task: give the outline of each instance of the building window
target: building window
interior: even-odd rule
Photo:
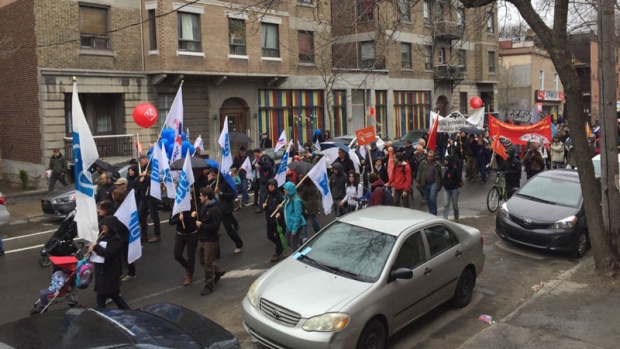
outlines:
[[[462,72],[466,72],[467,68],[467,51],[465,50],[460,50],[459,53],[459,62],[460,68]]]
[[[262,33],[262,57],[280,57],[279,48],[279,40],[278,25],[269,23],[261,23]]]
[[[464,8],[458,8],[457,11],[457,24],[461,30],[464,30],[465,26],[465,12]]]
[[[241,55],[246,55],[245,36],[245,20],[229,18],[229,34],[230,54]]]
[[[489,34],[493,34],[494,32],[494,12],[492,11],[490,11],[488,15],[487,24],[487,31]]]
[[[409,0],[400,0],[399,3],[399,7],[401,18],[403,21],[407,22],[411,22],[411,12],[409,2]]]
[[[402,68],[412,69],[412,66],[411,43],[401,43],[401,50],[402,64]]]
[[[178,12],[178,32],[179,50],[183,51],[200,52],[201,48],[200,18],[199,14]]]
[[[468,112],[468,96],[467,92],[460,92],[459,95],[459,106],[460,106],[459,110],[461,114],[467,114]]]
[[[431,12],[432,4],[430,0],[425,0],[423,3],[423,8],[424,24],[426,25],[430,25],[431,23]]]
[[[297,0],[298,5],[299,4],[308,5],[312,5],[312,0]]]
[[[376,134],[384,139],[388,139],[388,134],[387,111],[387,91],[375,90],[375,101],[376,123]]]
[[[489,73],[495,73],[495,52],[493,51],[489,51],[488,54],[488,65]]]
[[[357,0],[357,3],[358,17],[360,21],[372,21],[374,18],[374,1],[372,0]]]
[[[333,109],[332,111],[333,115],[331,128],[332,132],[332,136],[341,136],[347,134],[347,105],[346,90],[333,90]]]
[[[360,66],[363,68],[372,68],[375,63],[375,58],[374,41],[368,41],[360,43],[360,53],[361,59]]]
[[[539,70],[539,89],[544,91],[545,90],[545,86],[544,82],[545,76],[543,75],[545,75],[543,70]]]
[[[175,97],[175,93],[159,93],[158,96],[158,123],[160,128],[162,127],[167,117]]]
[[[446,52],[445,48],[440,48],[438,51],[439,55],[438,60],[439,64],[445,64],[446,62]]]
[[[100,49],[109,49],[109,17],[108,19],[109,9],[106,7],[99,7],[80,5],[79,7],[81,47]]]
[[[431,107],[430,91],[394,91],[394,100],[393,104],[394,110],[395,132],[394,137],[401,137],[411,130],[429,129],[429,118]]]
[[[559,78],[557,73],[555,73],[554,76],[554,91],[557,92],[559,88]]]
[[[156,19],[155,10],[148,10],[149,26],[149,30],[150,50],[152,51],[157,50],[157,45],[156,24]]]
[[[306,63],[314,63],[314,33],[310,31],[298,31],[298,37],[299,57],[298,55],[299,62]]]
[[[433,69],[433,65],[432,56],[433,50],[432,46],[425,46],[425,70],[431,70]]]

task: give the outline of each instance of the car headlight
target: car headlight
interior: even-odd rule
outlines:
[[[348,314],[340,313],[330,313],[317,316],[313,317],[307,320],[304,324],[302,328],[306,331],[329,332],[334,332],[339,331],[343,329],[348,325],[350,318]]]
[[[57,203],[68,203],[76,200],[76,196],[74,195],[70,195],[72,196],[67,196],[58,198],[54,201]]]
[[[499,210],[500,215],[501,215],[506,218],[509,218],[509,212],[507,208],[507,203],[503,203],[501,206],[500,211]]]
[[[557,221],[553,224],[552,229],[563,229],[570,228],[574,227],[577,221],[577,217],[573,216],[571,216],[564,219]]]
[[[247,296],[250,303],[255,308],[258,304],[258,280],[256,280],[251,286],[248,291]]]

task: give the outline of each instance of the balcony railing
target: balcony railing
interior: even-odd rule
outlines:
[[[99,154],[99,158],[132,156],[134,153],[134,144],[133,139],[134,135],[128,134],[123,135],[93,136]],[[64,137],[65,145],[65,156],[68,161],[73,162],[73,152],[72,137]]]
[[[463,79],[463,71],[461,65],[452,65],[443,64],[434,66],[434,77],[436,81],[459,81]]]
[[[437,40],[457,40],[462,38],[463,34],[463,26],[455,22],[447,21],[440,21],[435,24],[435,28],[434,35]]]

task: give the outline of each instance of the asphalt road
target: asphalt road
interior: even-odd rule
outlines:
[[[562,255],[543,253],[505,243],[494,234],[495,215],[486,211],[486,196],[490,183],[484,186],[474,183],[462,187],[460,199],[461,223],[473,226],[481,230],[484,240],[486,259],[485,269],[478,278],[476,292],[471,304],[463,309],[454,309],[447,305],[441,306],[418,320],[390,339],[390,348],[455,348],[489,324],[477,320],[482,313],[498,319],[504,317],[534,294],[532,287],[550,279],[575,265],[576,261]],[[132,307],[164,301],[183,305],[201,313],[223,325],[241,341],[243,348],[264,348],[252,342],[242,327],[241,302],[252,282],[273,264],[268,261],[274,251],[273,244],[266,239],[264,214],[254,214],[254,207],[246,207],[236,213],[241,225],[240,235],[244,241],[243,253],[233,255],[234,246],[221,227],[221,259],[217,262],[228,271],[212,294],[206,297],[200,297],[202,269],[198,264],[194,283],[187,287],[182,286],[184,271],[173,258],[173,241],[174,227],[168,224],[169,212],[159,212],[162,222],[162,241],[155,244],[144,244],[143,256],[137,263],[137,279],[122,284],[122,294]],[[39,290],[49,285],[50,269],[38,266],[39,246],[47,241],[57,226],[54,222],[12,225],[3,232],[7,254],[0,259],[0,324],[27,317],[31,306],[36,301]],[[95,306],[95,296],[91,288],[79,291],[79,300],[87,306]],[[420,201],[419,194],[415,194],[416,208],[425,210]],[[320,216],[323,225],[330,221],[330,217]],[[440,194],[439,205],[440,215],[444,196]]]

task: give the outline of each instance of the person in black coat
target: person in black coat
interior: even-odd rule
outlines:
[[[112,201],[112,192],[114,191],[115,187],[112,181],[113,180],[113,176],[111,172],[104,172],[100,177],[101,186],[97,192],[96,199],[97,197],[97,203],[103,201],[108,200]]]
[[[228,235],[235,244],[236,248],[232,251],[236,254],[242,252],[243,242],[238,234],[239,230],[239,224],[233,214],[235,206],[235,200],[237,196],[235,190],[224,179],[218,171],[219,180],[214,192],[218,195],[218,200],[221,210],[222,218],[221,216],[222,223]]]
[[[191,217],[191,213],[195,208],[194,202],[192,199],[191,206],[191,210],[182,212],[174,215],[170,217],[169,222],[170,225],[176,225],[176,229],[174,249],[174,257],[185,270],[184,286],[189,286],[192,282],[195,269],[195,257],[198,244],[197,224],[195,219]],[[187,259],[184,259],[183,252],[187,247]]]
[[[118,232],[123,224],[114,216],[106,216],[101,221],[101,231],[100,236],[95,243],[92,244],[87,248],[90,253],[94,252],[105,259],[103,263],[94,263],[95,267],[95,288],[97,304],[97,308],[106,308],[106,298],[111,298],[115,303],[119,309],[130,309],[128,305],[120,294],[121,256],[123,244]]]
[[[267,234],[268,239],[275,244],[275,252],[271,259],[271,262],[277,262],[284,250],[277,229],[278,224],[280,224],[279,219],[272,215],[275,210],[280,209],[278,206],[284,203],[284,196],[282,192],[278,190],[278,185],[276,179],[270,179],[268,182],[268,191],[265,202],[262,207],[265,211]]]
[[[150,196],[150,182],[151,184],[150,167],[148,157],[142,155],[139,160],[141,165],[142,172],[139,176],[138,181],[138,186],[141,198],[138,207],[138,213],[140,225],[141,237],[141,241],[144,242],[155,243],[161,241],[161,231],[158,210],[159,199]],[[149,216],[153,222],[154,230],[154,237],[148,240],[148,231],[147,216]]]
[[[242,200],[242,204],[245,205],[249,202],[248,186],[248,182],[246,170],[241,167],[247,158],[246,151],[245,147],[241,146],[237,155],[233,159],[233,163],[232,167],[236,168],[238,170],[238,174],[241,181]]]
[[[454,217],[455,221],[459,221],[459,216],[458,197],[460,192],[459,188],[462,183],[462,171],[456,163],[456,157],[453,155],[449,155],[444,158],[445,171],[443,175],[442,182],[443,183],[445,203],[443,213],[443,218],[447,220],[451,203],[454,211]]]
[[[268,156],[262,153],[261,149],[254,149],[254,160],[253,164],[256,169],[257,176],[255,176],[257,181],[259,190],[258,196],[257,209],[254,211],[257,213],[261,213],[263,204],[265,199],[267,188],[267,181],[275,176],[275,164],[273,160]]]
[[[355,168],[353,162],[350,158],[349,154],[341,149],[338,149],[338,158],[334,161],[332,165],[338,163],[342,166],[343,172],[345,174],[350,173],[348,172],[352,170],[355,171]]]
[[[375,162],[374,166],[374,170],[373,172],[377,174],[380,179],[385,183],[389,182],[389,176],[387,170],[387,166],[384,164],[382,159],[376,159]]]

